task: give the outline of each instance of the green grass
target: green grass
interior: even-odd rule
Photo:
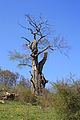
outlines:
[[[54,112],[53,108],[41,108],[38,106],[33,106],[29,104],[28,105],[22,104],[18,102],[7,102],[4,104],[0,104],[0,120],[56,120],[54,117],[54,113],[53,110]]]

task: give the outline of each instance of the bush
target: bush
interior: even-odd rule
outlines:
[[[55,92],[54,93],[54,97],[53,95],[54,99],[53,104],[55,111],[57,120],[80,120],[80,86],[79,82],[73,82],[70,86],[67,81],[66,83],[64,82],[56,82],[58,83],[53,83],[52,85]]]
[[[39,104],[42,108],[51,107],[53,103],[53,96],[47,89],[46,92],[44,95],[45,96],[38,96],[37,98],[38,106]]]
[[[32,94],[31,90],[29,88],[25,87],[23,87],[19,85],[18,87],[17,85],[17,89],[16,87],[15,91],[18,95],[19,93],[19,98],[18,96],[17,101],[19,101],[23,103],[31,103],[32,104],[36,102],[36,98],[34,94]]]

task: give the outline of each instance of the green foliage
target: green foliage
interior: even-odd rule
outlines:
[[[53,83],[52,86],[53,86],[53,90],[55,91],[53,98],[54,98],[53,104],[54,110],[55,108],[56,116],[57,120],[80,120],[80,84],[77,80],[77,82],[74,82],[70,85],[67,81],[66,83],[62,81],[62,82]]]

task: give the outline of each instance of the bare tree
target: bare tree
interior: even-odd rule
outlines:
[[[27,20],[29,24],[29,27],[27,28],[21,25],[21,27],[22,27],[29,31],[31,36],[33,36],[33,39],[32,40],[26,37],[22,37],[22,39],[26,40],[26,44],[24,46],[30,51],[26,54],[21,54],[16,51],[14,52],[16,53],[10,52],[9,53],[11,59],[15,59],[19,60],[19,66],[24,65],[24,66],[26,65],[32,68],[32,74],[30,71],[31,76],[32,88],[32,92],[36,94],[37,95],[42,95],[45,88],[46,83],[48,83],[48,81],[44,76],[42,72],[43,68],[44,65],[47,59],[47,55],[49,51],[50,50],[54,52],[55,50],[59,50],[62,53],[63,50],[62,49],[68,48],[68,47],[64,41],[64,37],[60,38],[60,36],[55,37],[52,41],[48,40],[48,36],[50,31],[49,30],[49,25],[47,20],[43,20],[41,16],[39,19],[39,21],[35,20],[32,16],[28,15],[26,15]],[[41,61],[39,61],[39,57],[42,53],[44,55]]]

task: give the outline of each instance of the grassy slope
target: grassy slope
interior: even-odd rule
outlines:
[[[56,120],[54,117],[54,113],[53,115],[54,111],[53,113],[53,108],[48,108],[42,109],[38,106],[24,105],[21,104],[17,102],[7,102],[4,104],[0,104],[0,120]]]

